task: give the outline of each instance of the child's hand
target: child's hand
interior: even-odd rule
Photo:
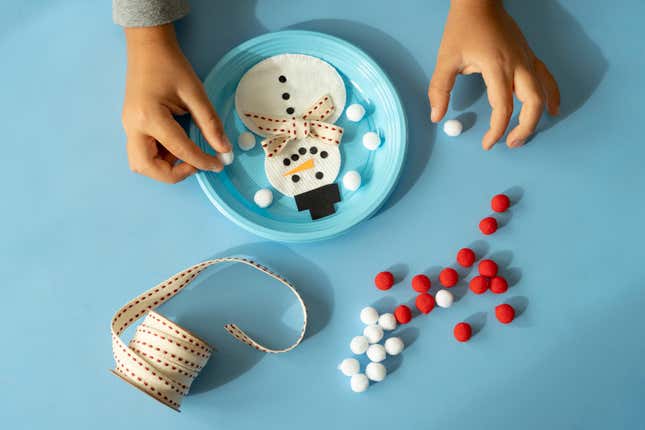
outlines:
[[[502,137],[509,123],[513,110],[513,91],[522,104],[518,125],[509,133],[506,140],[508,146],[513,148],[521,146],[534,131],[542,114],[545,104],[549,113],[553,115],[559,114],[560,96],[557,83],[544,64],[533,53],[515,22],[504,10],[501,0],[452,0],[451,5],[438,55],[436,68],[430,84],[429,95],[432,112],[431,120],[436,123],[443,118],[447,110],[451,91],[458,73],[464,74],[481,73],[487,87],[488,97],[492,110],[489,129],[482,140],[483,149],[488,150]]]
[[[222,163],[217,157],[204,153],[195,143],[190,140],[183,129],[173,116],[190,113],[209,144],[220,154],[232,151],[230,143],[224,133],[222,125],[206,94],[201,82],[184,56],[176,40],[173,27],[169,24],[164,26],[126,29],[128,60],[126,92],[123,111],[123,123],[127,137],[127,149],[130,167],[133,171],[163,182],[176,183],[195,173],[197,169],[215,171],[222,170]]]

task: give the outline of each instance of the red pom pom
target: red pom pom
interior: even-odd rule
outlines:
[[[495,308],[495,314],[498,321],[504,324],[508,324],[513,321],[515,315],[515,311],[513,307],[508,304],[501,304]]]
[[[505,278],[504,278],[500,276],[493,277],[490,283],[490,288],[493,293],[497,294],[501,294],[505,293],[508,289],[508,284]]]
[[[416,299],[415,304],[418,310],[422,313],[427,314],[431,312],[435,306],[435,301],[433,296],[427,293],[423,293],[418,295]]]
[[[418,274],[413,277],[412,282],[412,287],[414,291],[421,293],[426,293],[430,290],[431,286],[431,281],[426,275],[422,274]]]
[[[380,290],[389,290],[394,284],[394,277],[392,273],[385,271],[386,272],[381,272],[377,274],[374,280],[375,286]]]
[[[485,259],[479,263],[478,268],[480,275],[490,278],[492,278],[496,276],[498,272],[498,265],[494,261],[489,259]]]
[[[490,235],[496,232],[498,227],[498,224],[496,219],[492,217],[488,217],[483,219],[482,219],[480,223],[479,222],[479,227],[481,231],[484,235]]]
[[[473,250],[469,248],[463,248],[457,252],[457,262],[463,267],[471,267],[474,263],[476,259],[476,256]]]
[[[490,279],[483,276],[475,276],[470,282],[469,287],[472,292],[476,294],[482,294],[486,292],[490,286]]]
[[[466,342],[471,338],[472,334],[472,329],[469,323],[463,322],[459,322],[454,328],[453,333],[455,338],[460,342]]]
[[[509,208],[511,203],[509,197],[504,194],[499,194],[494,196],[491,202],[491,206],[494,211],[500,213],[505,212]]]
[[[452,287],[458,283],[459,277],[458,273],[454,269],[450,268],[444,268],[440,273],[439,278],[440,282],[444,287],[448,288]]]
[[[400,305],[395,309],[394,314],[396,319],[399,324],[406,324],[410,322],[412,318],[412,314],[410,309],[408,306],[404,305]]]

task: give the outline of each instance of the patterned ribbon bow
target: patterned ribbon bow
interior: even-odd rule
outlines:
[[[267,115],[251,113],[245,113],[246,117],[252,120],[257,127],[269,137],[261,142],[267,157],[272,157],[280,152],[290,141],[302,139],[309,136],[313,138],[319,139],[328,144],[340,144],[343,132],[342,128],[324,121],[334,113],[335,109],[331,96],[327,95],[322,97],[301,117],[275,117]]]

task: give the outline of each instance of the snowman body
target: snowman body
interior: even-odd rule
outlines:
[[[341,200],[336,180],[342,163],[340,148],[343,130],[334,124],[343,112],[346,101],[346,92],[344,82],[336,70],[329,64],[317,58],[298,54],[283,54],[263,60],[250,69],[241,79],[236,92],[235,100],[237,113],[248,129],[266,138],[261,144],[265,153],[265,172],[272,186],[285,195],[294,197],[299,210],[309,210],[312,218],[317,219],[335,213],[334,204]]]

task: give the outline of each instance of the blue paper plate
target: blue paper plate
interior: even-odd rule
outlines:
[[[235,151],[235,162],[220,173],[201,172],[197,175],[199,183],[210,200],[222,214],[245,229],[267,239],[284,242],[308,242],[326,239],[339,235],[374,214],[384,203],[396,185],[405,159],[407,140],[406,118],[397,92],[381,68],[364,52],[343,40],[321,33],[302,31],[284,31],[264,35],[247,41],[227,53],[205,79],[205,85],[209,98],[218,111]],[[333,65],[344,79],[347,91],[347,104],[360,103],[367,108],[367,116],[359,123],[349,122],[344,115],[336,122],[346,130],[341,147],[343,163],[336,182],[341,182],[345,172],[356,169],[362,176],[362,185],[356,192],[348,192],[341,187],[342,201],[336,204],[336,214],[312,222],[308,211],[298,212],[293,198],[285,196],[273,189],[274,203],[264,210],[256,206],[252,198],[259,188],[272,188],[264,172],[264,156],[259,137],[256,147],[245,153],[235,144],[240,133],[247,130],[236,114],[234,101],[237,84],[246,71],[263,59],[283,53],[304,54],[320,58]],[[362,135],[368,131],[377,131],[381,136],[383,143],[377,151],[368,151],[362,144]],[[190,123],[190,136],[205,152],[214,153],[194,123]]]

